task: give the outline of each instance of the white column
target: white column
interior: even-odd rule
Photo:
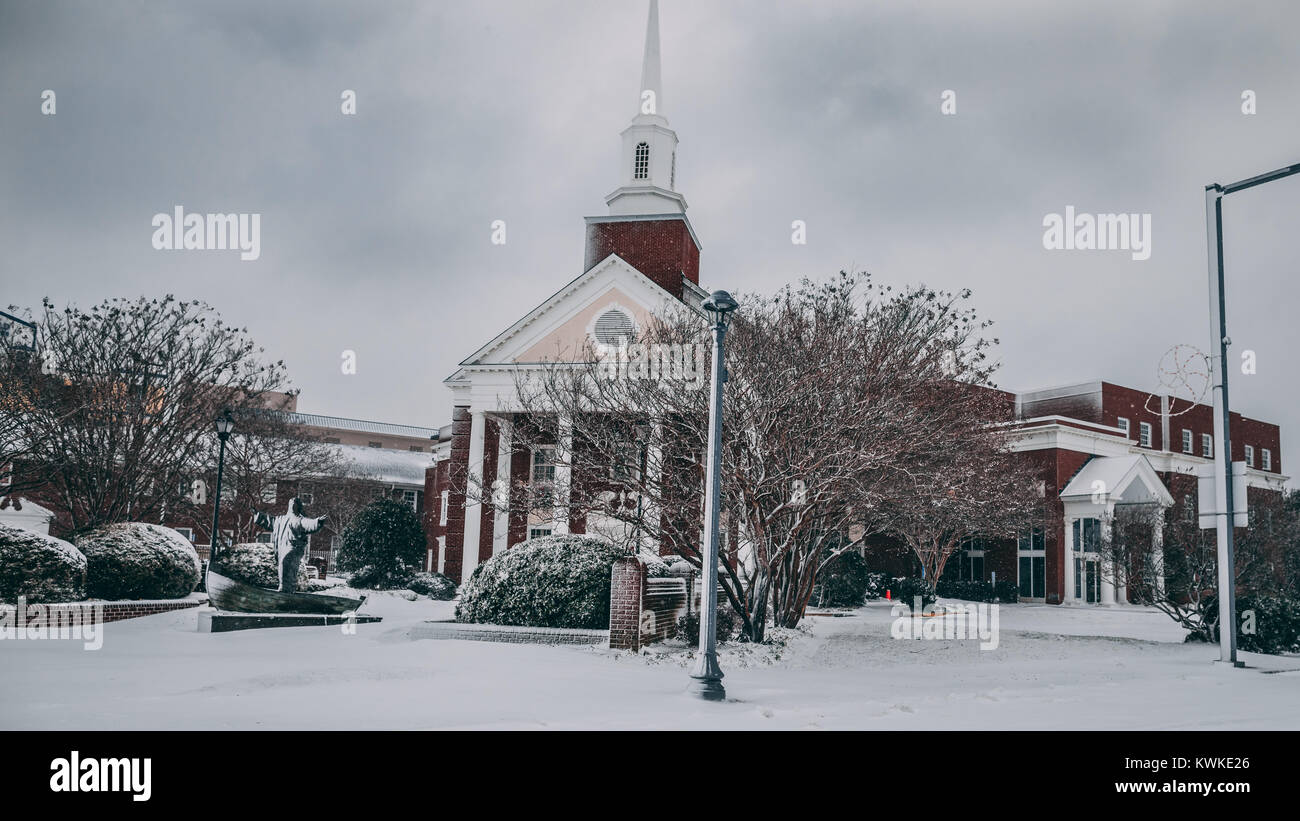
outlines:
[[[492,551],[494,555],[509,548],[509,507],[512,491],[511,480],[512,436],[508,421],[503,420],[498,423],[498,444],[496,489],[494,495],[495,511]]]
[[[1062,602],[1072,601],[1074,597],[1075,581],[1074,547],[1073,526],[1075,518],[1066,516],[1064,522],[1064,542],[1063,547],[1065,567],[1065,589],[1062,598]]]
[[[1116,570],[1110,556],[1110,543],[1112,536],[1111,515],[1104,513],[1101,518],[1101,550],[1098,565],[1098,571],[1100,578],[1100,604],[1115,605],[1115,587],[1113,577]]]
[[[572,462],[573,428],[571,420],[562,417],[559,423],[559,432],[557,446],[557,459],[555,483],[555,501],[553,531],[556,535],[569,533],[569,503],[572,486]]]
[[[462,569],[462,583],[468,580],[478,563],[479,540],[481,529],[481,498],[484,492],[482,485],[483,461],[485,449],[485,437],[486,419],[484,411],[473,411],[471,417],[471,429],[468,460],[468,472],[466,490]]]
[[[1152,560],[1150,564],[1151,570],[1154,577],[1151,581],[1154,586],[1157,596],[1163,596],[1165,583],[1164,572],[1163,539],[1163,516],[1153,528],[1152,541]]]
[[[661,509],[653,499],[662,497],[662,428],[656,424],[651,430],[649,443],[647,445],[646,468],[647,476],[641,478],[648,492],[642,512],[642,518],[646,525],[642,537],[642,544],[657,554],[661,546],[659,536]]]

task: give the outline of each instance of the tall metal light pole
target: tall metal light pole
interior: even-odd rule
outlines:
[[[721,682],[723,675],[717,661],[716,648],[717,575],[718,553],[723,385],[728,377],[723,363],[725,337],[729,317],[739,306],[727,291],[716,291],[701,304],[711,320],[713,333],[713,354],[709,425],[709,431],[704,518],[705,522],[702,589],[701,594],[699,645],[695,667],[690,674],[692,681],[688,691],[706,700],[725,700],[725,690]]]
[[[1215,486],[1220,648],[1220,663],[1243,666],[1237,659],[1236,636],[1234,540],[1235,501],[1232,480],[1232,462],[1227,352],[1231,341],[1227,334],[1223,247],[1222,198],[1228,194],[1300,173],[1300,163],[1224,186],[1213,184],[1206,186],[1207,251],[1209,267],[1211,353],[1212,363],[1214,426],[1219,435],[1215,455]]]
[[[234,423],[229,409],[225,409],[214,421],[214,426],[220,442],[218,468],[214,500],[214,508],[208,565],[212,567],[217,557],[219,536],[219,513],[224,463],[224,453],[227,441],[234,427]]]

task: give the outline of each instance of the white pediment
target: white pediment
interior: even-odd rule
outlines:
[[[546,361],[575,361],[593,332],[596,319],[609,309],[615,308],[627,314],[637,328],[642,328],[651,317],[668,307],[683,304],[614,253],[571,282],[460,363],[462,368],[523,365]],[[457,371],[447,382],[463,378],[463,371]]]

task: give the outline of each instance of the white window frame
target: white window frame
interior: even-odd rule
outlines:
[[[1150,422],[1139,422],[1139,445],[1142,447],[1152,447],[1152,442],[1153,428]]]
[[[1029,583],[1030,593],[1035,592],[1033,588],[1034,565],[1035,561],[1043,563],[1043,589],[1039,591],[1042,595],[1038,596],[1024,596],[1022,600],[1033,601],[1045,601],[1047,580],[1045,567],[1046,553],[1046,533],[1043,527],[1032,527],[1017,534],[1016,573],[1016,583],[1018,592],[1022,585],[1021,571],[1022,559],[1029,559]]]
[[[447,525],[448,520],[449,490],[444,489],[440,495],[440,508],[439,525],[443,526]]]
[[[553,527],[548,525],[538,525],[536,526],[530,526],[528,530],[528,535],[526,540],[530,541],[536,538],[540,538],[553,535]]]
[[[193,529],[188,527],[177,527],[171,528],[184,536],[193,544],[195,540]]]
[[[532,449],[530,460],[529,476],[532,483],[554,483],[556,476],[557,458],[557,446],[551,445],[540,445]],[[538,478],[538,468],[547,469],[549,473],[543,472],[542,478]],[[544,461],[539,463],[538,458],[539,453],[544,456]]]
[[[1213,458],[1214,454],[1214,442],[1212,434],[1203,434],[1201,436],[1201,452],[1202,458]]]
[[[1244,445],[1245,461],[1248,467],[1255,467],[1254,448],[1250,445]]]
[[[1194,450],[1194,439],[1192,431],[1189,429],[1182,429],[1182,442],[1183,452],[1187,454],[1193,454]]]
[[[1126,438],[1131,437],[1131,429],[1130,420],[1125,417],[1118,417],[1116,426],[1122,430]]]
[[[1267,448],[1263,448],[1261,451],[1261,469],[1267,471],[1272,471],[1272,465],[1271,450]]]
[[[419,499],[417,490],[408,489],[402,490],[402,501],[407,504],[409,504],[413,511],[418,511],[418,501]]]

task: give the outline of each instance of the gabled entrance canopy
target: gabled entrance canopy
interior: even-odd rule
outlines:
[[[1063,503],[1086,502],[1104,507],[1127,504],[1158,503],[1164,506],[1172,505],[1174,500],[1157,473],[1143,454],[1133,454],[1125,456],[1096,457],[1089,461],[1070,481],[1059,495]]]

